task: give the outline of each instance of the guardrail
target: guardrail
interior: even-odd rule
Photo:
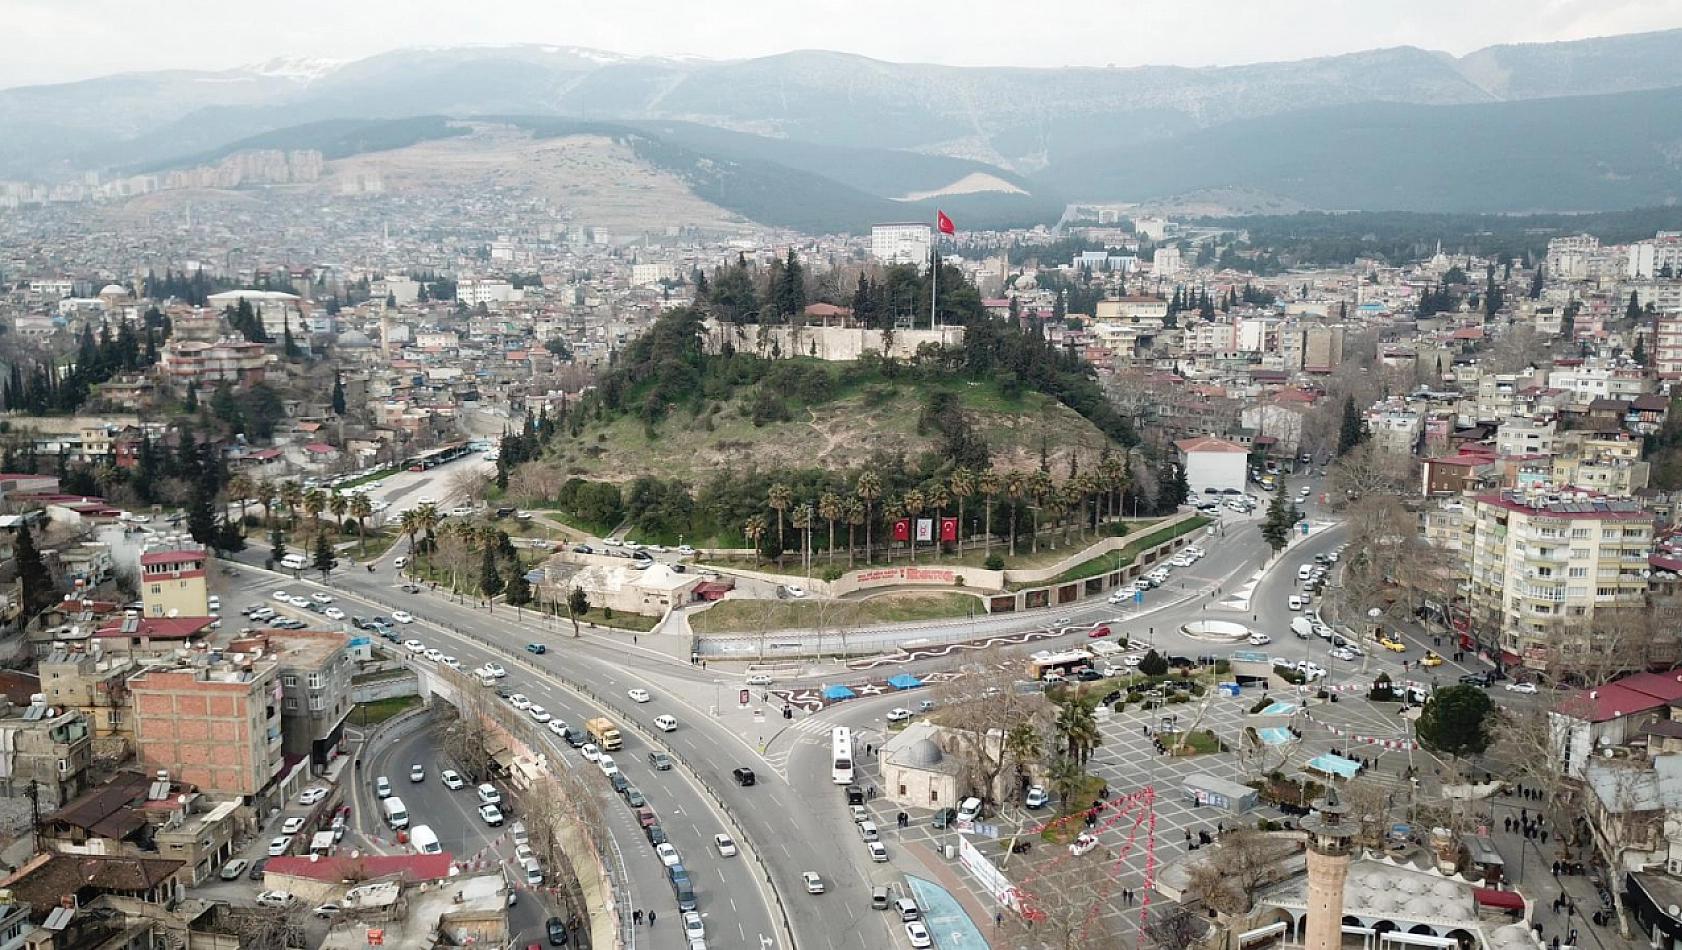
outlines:
[[[534,675],[551,679],[600,707],[623,729],[633,730],[648,744],[665,752],[713,801],[745,853],[751,858],[761,873],[766,888],[776,908],[785,937],[791,950],[797,950],[798,945],[786,905],[771,873],[751,835],[743,828],[722,796],[686,759],[677,753],[656,734],[635,721],[624,711],[598,694],[587,685],[556,671],[540,667],[528,660],[524,650],[516,651],[481,635],[444,622],[428,619],[429,623],[504,655],[506,661]],[[402,609],[379,597],[358,592],[356,596],[393,609]],[[620,874],[624,874],[623,862],[615,844],[613,851],[619,859]],[[626,931],[634,936],[634,925]],[[622,920],[630,921],[629,914],[624,914]]]

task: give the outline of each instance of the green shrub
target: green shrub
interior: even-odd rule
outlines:
[[[1005,563],[1003,556],[997,553],[992,553],[984,560],[984,568],[991,571],[999,571],[1004,569]]]

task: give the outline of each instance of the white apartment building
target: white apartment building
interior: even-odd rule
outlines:
[[[1499,645],[1503,662],[1538,670],[1548,670],[1557,651],[1582,648],[1591,636],[1596,614],[1644,605],[1654,517],[1632,501],[1582,492],[1551,493],[1535,491],[1476,496],[1464,518],[1461,547],[1471,619],[1481,640]]]
[[[1644,368],[1629,364],[1610,365],[1598,362],[1575,365],[1557,366],[1548,373],[1548,386],[1569,391],[1574,406],[1585,407],[1596,398],[1632,400],[1652,388]]]
[[[1184,268],[1181,254],[1178,248],[1172,247],[1161,247],[1154,250],[1152,264],[1152,272],[1155,277],[1170,277],[1180,274]]]
[[[933,234],[932,227],[925,223],[892,223],[872,226],[871,250],[872,258],[885,264],[912,264],[921,267],[926,266],[930,258]]]
[[[1389,453],[1408,458],[1413,458],[1423,427],[1423,416],[1419,410],[1409,405],[1393,402],[1378,405],[1366,412],[1365,418],[1374,445]]]
[[[1553,418],[1539,419],[1519,416],[1508,418],[1502,422],[1496,436],[1497,451],[1500,455],[1509,457],[1550,456],[1554,454],[1557,423]]]
[[[1657,233],[1654,239],[1633,243],[1627,247],[1627,261],[1626,272],[1630,278],[1651,279],[1667,272],[1672,275],[1682,275],[1682,232],[1662,231]]]
[[[1656,344],[1654,348],[1654,366],[1659,378],[1663,380],[1673,380],[1682,378],[1682,312],[1669,312],[1661,315],[1657,320]]]
[[[457,283],[457,300],[471,307],[483,303],[489,305],[517,301],[523,298],[523,292],[513,288],[509,281],[495,278],[464,278]]]

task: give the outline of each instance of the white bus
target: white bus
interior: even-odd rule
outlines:
[[[832,729],[831,743],[832,747],[832,780],[835,784],[844,785],[852,784],[854,779],[853,748],[851,730],[845,727],[837,727]]]
[[[387,823],[394,829],[403,829],[409,825],[409,817],[403,802],[400,798],[393,796],[382,800],[381,804]]]

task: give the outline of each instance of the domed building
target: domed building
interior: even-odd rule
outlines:
[[[128,288],[116,283],[106,284],[96,295],[107,311],[113,311],[128,305],[132,302],[132,295]]]
[[[1003,737],[995,730],[984,736],[965,733],[916,719],[904,729],[886,740],[878,752],[883,784],[879,794],[900,806],[933,809],[956,807],[963,798],[982,793],[971,786],[969,762],[977,743],[985,742],[995,749],[988,756],[996,759]],[[993,798],[999,798],[1003,789],[995,787]],[[1001,785],[1009,778],[1001,775]]]

